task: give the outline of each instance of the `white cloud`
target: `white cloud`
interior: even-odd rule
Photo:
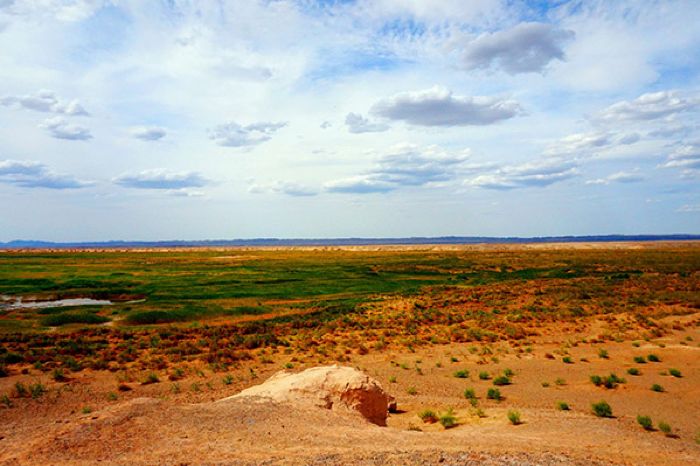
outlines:
[[[56,117],[45,120],[39,127],[46,129],[52,137],[59,139],[74,140],[86,140],[93,139],[89,129],[82,126],[68,123],[66,120],[60,117]]]
[[[374,105],[371,110],[373,114],[393,120],[404,121],[410,124],[425,126],[450,126],[487,125],[515,117],[523,111],[517,101],[506,99],[480,96],[472,97],[453,95],[451,91],[443,87],[436,86],[430,89],[414,92],[401,93],[389,98],[381,100]]]
[[[569,154],[592,150],[610,145],[611,143],[611,137],[609,133],[605,132],[591,132],[587,133],[576,133],[565,136],[549,146],[546,153],[551,155],[562,154]]]
[[[637,170],[630,172],[626,172],[622,171],[615,173],[603,178],[595,179],[586,181],[586,184],[597,185],[608,185],[612,183],[634,183],[644,181],[645,177],[638,172]]]
[[[139,139],[145,141],[156,141],[161,139],[166,136],[167,132],[164,128],[158,127],[136,127],[131,129],[131,134],[134,138]]]
[[[27,161],[5,160],[0,162],[0,183],[10,184],[27,188],[43,188],[60,190],[65,189],[74,189],[86,187],[94,183],[77,180],[71,176],[54,173],[43,164],[35,161]]]
[[[53,91],[45,90],[41,90],[35,94],[29,95],[7,96],[0,98],[0,104],[7,106],[16,106],[30,110],[72,116],[85,116],[89,115],[88,113],[77,100],[67,101],[60,100]]]
[[[366,118],[359,114],[353,113],[348,113],[345,118],[345,122],[349,132],[357,134],[359,133],[378,132],[382,132],[388,130],[389,126],[383,123],[371,122]]]
[[[676,212],[685,213],[700,213],[700,204],[685,204],[677,209]]]
[[[465,181],[465,184],[482,188],[500,190],[508,190],[531,187],[545,187],[555,183],[569,179],[577,175],[577,164],[571,161],[548,159],[523,164],[506,166],[500,168],[491,173],[482,174]]]
[[[667,158],[667,160],[663,167],[670,168],[677,168],[693,170],[700,170],[700,144],[687,144],[679,147],[672,152]]]
[[[306,197],[318,195],[317,189],[294,182],[283,181],[279,181],[272,184],[253,184],[247,191],[254,194],[274,193],[277,194],[283,194],[295,197]]]
[[[124,187],[131,188],[166,190],[178,190],[190,188],[197,188],[207,186],[211,182],[196,172],[173,172],[162,169],[155,169],[153,170],[147,170],[134,174],[125,174],[114,179],[114,183]]]
[[[385,192],[409,186],[423,186],[452,180],[471,169],[465,164],[469,157],[469,151],[465,150],[457,153],[448,152],[438,146],[422,147],[411,144],[398,144],[379,157],[375,166],[363,174],[330,181],[323,185],[327,192],[364,193]]]
[[[624,101],[618,102],[606,108],[596,116],[597,120],[605,122],[646,121],[669,117],[684,112],[700,109],[700,99],[686,97],[677,91],[659,91],[661,92],[646,93],[631,101]]]
[[[467,69],[492,68],[502,68],[506,73],[513,74],[532,72],[542,72],[552,60],[565,60],[563,48],[564,43],[572,39],[575,35],[572,31],[559,29],[549,24],[537,23],[522,23],[510,29],[493,33],[485,33],[467,43],[462,54],[463,66]]]
[[[214,140],[219,145],[229,147],[243,147],[256,145],[270,140],[275,132],[287,125],[287,122],[259,122],[243,126],[235,122],[230,122],[219,126],[210,131],[210,139]]]

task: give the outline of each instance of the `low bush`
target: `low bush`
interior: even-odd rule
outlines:
[[[465,369],[461,370],[459,370],[454,372],[453,375],[454,377],[459,378],[468,378],[469,376],[469,371]]]
[[[658,425],[659,430],[669,437],[672,436],[672,429],[670,425],[668,423],[664,422],[659,422]]]
[[[73,313],[63,313],[46,316],[40,320],[40,325],[47,327],[53,327],[71,324],[100,324],[108,322],[111,320],[110,318],[86,311]]]
[[[499,389],[493,388],[489,388],[487,392],[487,398],[492,400],[499,401],[502,399],[502,396]]]
[[[434,423],[438,421],[438,417],[436,413],[429,409],[424,410],[419,413],[418,414],[419,418],[425,423]]]
[[[468,399],[475,399],[476,397],[475,390],[472,388],[466,388],[464,392],[464,397]]]
[[[668,371],[670,375],[677,378],[681,378],[682,376],[682,374],[680,370],[678,369],[672,368]]]
[[[640,375],[640,370],[636,368],[631,368],[627,370],[627,372],[629,375],[636,376]]]
[[[500,376],[496,377],[493,381],[493,384],[497,386],[503,386],[511,384],[511,380],[508,376],[502,375],[504,376]]]
[[[489,373],[485,371],[481,371],[480,373],[479,371],[479,379],[482,380],[488,380],[490,379],[490,375]]]
[[[664,388],[659,384],[654,384],[651,386],[651,390],[655,392],[664,392]]]
[[[600,401],[600,402],[592,404],[592,409],[594,414],[598,417],[611,418],[612,416],[612,409],[610,405],[605,401]]]
[[[570,410],[569,404],[563,401],[559,401],[558,403],[557,401],[557,409],[564,411],[566,411]]]
[[[647,356],[647,360],[650,362],[657,362],[655,363],[661,362],[660,358],[656,355],[654,354],[650,354]]]
[[[447,429],[457,426],[457,419],[452,408],[450,408],[447,412],[439,416],[439,421],[442,426]]]
[[[635,356],[633,359],[635,363],[641,364],[645,364],[646,363],[646,359],[642,356]]]
[[[643,427],[644,429],[649,431],[653,430],[653,426],[652,419],[648,416],[637,415],[637,421],[639,425]]]

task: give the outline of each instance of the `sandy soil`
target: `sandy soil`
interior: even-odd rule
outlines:
[[[672,318],[686,328],[658,340],[633,345],[631,341],[570,344],[590,335],[555,332],[539,339],[530,352],[520,353],[506,343],[436,345],[416,351],[373,353],[353,356],[350,364],[375,377],[397,399],[399,412],[389,416],[388,427],[378,427],[358,418],[324,410],[276,403],[254,404],[239,400],[213,402],[261,382],[292,360],[282,352],[271,356],[272,363],[250,362],[231,372],[231,384],[221,382],[224,375],[205,368],[190,372],[182,380],[140,385],[140,374],[132,374],[131,391],[119,392],[116,386],[126,375],[85,371],[72,375],[68,382],[59,383],[37,371],[0,379],[0,394],[10,393],[17,380],[29,385],[40,380],[50,391],[40,399],[12,398],[13,408],[0,408],[0,464],[8,464],[203,464],[651,464],[700,464],[700,346],[700,328],[696,325],[700,314]],[[460,425],[446,431],[440,424],[424,424],[416,414],[425,409],[443,412],[454,407]],[[497,376],[507,368],[514,371],[511,385],[498,387],[506,399],[498,402],[485,398],[493,380],[480,380],[481,370]],[[673,426],[672,436],[643,430],[635,421],[638,414],[651,416],[656,426],[662,420]],[[612,390],[594,386],[588,378],[593,374],[606,375],[614,372],[628,381]],[[591,412],[591,403],[604,399],[613,407],[614,419],[597,418]],[[467,386],[475,389],[484,417],[479,416],[462,394]],[[635,364],[633,356],[657,354],[662,362]],[[512,426],[505,415],[510,408],[520,411],[523,423]],[[294,371],[318,365],[317,361],[294,362]],[[570,412],[554,409],[557,401],[566,401],[571,407]],[[564,364],[560,355],[565,348],[574,363]],[[679,378],[668,376],[668,368],[678,368],[683,375]],[[630,367],[640,368],[641,376],[631,376],[625,372]],[[469,369],[469,378],[455,378],[454,372]],[[656,382],[666,390],[659,394],[649,389]],[[608,351],[608,359],[598,357],[601,347]]]

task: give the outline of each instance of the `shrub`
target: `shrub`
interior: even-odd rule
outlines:
[[[397,380],[396,376],[390,376],[389,378],[389,382],[392,383],[397,383]]]
[[[658,426],[659,430],[665,434],[665,435],[670,437],[672,434],[672,429],[670,425],[668,423],[664,422],[659,422]]]
[[[507,414],[507,416],[512,425],[517,425],[521,424],[521,416],[519,412],[515,410],[509,410]]]
[[[594,385],[599,386],[602,384],[602,377],[598,375],[591,375],[590,378],[590,380]]]
[[[159,378],[157,374],[153,372],[150,372],[146,377],[142,383],[142,385],[146,385],[151,384],[158,383],[160,382]]]
[[[664,388],[659,384],[654,384],[651,386],[651,390],[657,392],[664,392]]]
[[[490,377],[489,373],[485,371],[481,371],[479,374],[479,379],[482,380],[489,380],[490,378]]]
[[[608,418],[612,417],[612,409],[608,403],[604,401],[600,401],[600,402],[592,404],[592,408],[593,412],[597,417],[601,417]]]
[[[438,417],[436,413],[429,409],[424,410],[419,413],[418,414],[419,418],[425,423],[434,423],[438,421]]]
[[[461,370],[459,370],[455,372],[454,372],[453,376],[457,378],[468,378],[469,376],[469,371],[465,369]]]
[[[9,397],[5,394],[4,393],[1,397],[0,395],[0,403],[7,408],[11,408],[13,406],[12,402]]]
[[[451,408],[445,413],[439,416],[439,420],[440,424],[446,429],[448,429],[457,426],[457,419],[452,408]]]
[[[673,376],[673,377],[680,378],[682,377],[681,371],[677,369],[673,368],[672,368],[668,370],[669,374]]]
[[[598,356],[603,359],[608,359],[609,357],[608,352],[606,349],[602,349],[602,347],[598,352]]]
[[[627,372],[629,375],[636,376],[640,375],[640,373],[639,369],[635,368],[631,368],[627,370]]]
[[[550,383],[546,381],[545,381],[541,383],[541,386],[544,388],[548,388],[550,385]]]
[[[417,390],[414,386],[408,388],[407,393],[410,395],[415,395],[417,394]]]
[[[564,411],[566,411],[570,410],[568,403],[562,401],[558,401],[560,402],[557,402],[557,409]]]
[[[563,358],[562,361],[567,364],[573,364],[573,361],[571,357],[567,356]]]
[[[475,390],[472,388],[466,388],[464,392],[464,397],[468,399],[475,399],[476,397]]]
[[[36,383],[29,386],[29,391],[31,395],[31,398],[36,399],[40,398],[47,391],[45,387],[45,386],[40,383]]]
[[[52,373],[52,377],[54,381],[59,382],[63,382],[67,380],[67,378],[61,368],[56,368]]]
[[[91,407],[87,406],[83,407],[82,410],[81,410],[83,414],[89,414],[93,411]]]
[[[504,375],[502,376],[497,377],[493,380],[493,384],[497,386],[502,386],[511,384],[511,382],[510,378]]]
[[[644,429],[649,431],[653,430],[653,426],[652,419],[648,416],[637,415],[637,421],[639,425],[643,427]]]
[[[25,386],[22,382],[16,382],[14,386],[14,392],[15,396],[20,398],[23,397],[27,396],[28,394],[27,388]]]
[[[635,356],[633,359],[635,363],[642,364],[646,363],[646,359],[642,356]]]
[[[515,374],[513,370],[509,368],[506,368],[503,373],[506,377],[513,377]]]
[[[110,401],[116,401],[118,398],[117,394],[113,392],[109,392],[107,398]]]
[[[650,354],[647,356],[647,360],[650,362],[661,362],[660,358],[656,355],[654,354]]]
[[[222,381],[224,385],[228,385],[232,384],[233,380],[233,376],[229,374],[228,374],[223,377]]]
[[[591,375],[590,379],[593,384],[597,386],[603,386],[608,389],[616,388],[618,384],[626,383],[625,379],[618,377],[616,374],[612,373],[606,377],[602,377],[598,375]]]
[[[490,399],[498,401],[502,400],[502,396],[499,389],[493,388],[489,388],[487,392],[487,398]]]
[[[555,378],[555,384],[559,386],[567,385],[565,379],[561,378],[557,378],[556,380]]]

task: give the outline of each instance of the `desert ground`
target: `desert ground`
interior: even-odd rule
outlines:
[[[258,248],[187,250],[4,251],[0,253],[0,451],[0,464],[555,464],[700,464],[700,242],[663,242],[402,247]],[[279,371],[294,373],[329,364],[355,368],[378,382],[397,401],[384,426],[375,425],[353,411],[335,411],[290,401],[223,399],[260,384]],[[35,305],[64,299],[92,299],[112,303],[57,307]],[[612,412],[595,411],[593,405],[605,401]]]

